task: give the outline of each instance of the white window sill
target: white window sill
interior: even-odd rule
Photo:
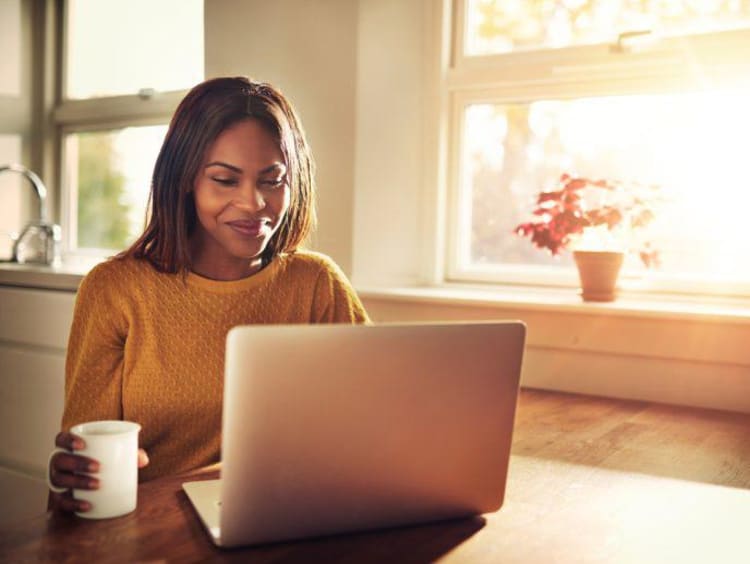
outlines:
[[[457,284],[446,284],[438,286],[406,287],[386,287],[366,286],[357,288],[358,294],[365,299],[386,300],[404,302],[488,307],[506,310],[538,311],[576,313],[591,315],[610,315],[679,320],[714,321],[750,324],[750,299],[703,296],[692,296],[671,294],[621,293],[614,302],[583,302],[575,288],[556,288],[500,285],[496,286]]]

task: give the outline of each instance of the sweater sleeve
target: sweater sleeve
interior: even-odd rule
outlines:
[[[370,323],[369,316],[351,284],[341,269],[331,260],[326,257],[321,260],[321,268],[316,282],[314,299],[313,318],[313,323],[348,323],[357,324]]]
[[[68,345],[65,372],[65,402],[62,423],[63,430],[69,430],[71,426],[85,421],[122,418],[122,380],[124,349],[126,330],[125,316],[113,285],[117,278],[105,262],[98,266],[85,277],[78,290]]]

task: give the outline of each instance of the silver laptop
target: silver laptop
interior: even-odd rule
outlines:
[[[223,416],[221,479],[186,483],[182,485],[215,544],[223,547],[256,544],[449,519],[495,511],[503,503],[526,328],[518,321],[437,324],[245,326],[233,328],[227,336]]]

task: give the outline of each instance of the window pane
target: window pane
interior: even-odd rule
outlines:
[[[0,216],[0,259],[8,259],[12,256],[13,237],[19,234],[28,218],[28,205],[23,205],[31,201],[32,187],[21,175],[6,172],[0,175]],[[10,135],[0,134],[0,166],[13,163],[22,163],[21,154],[22,144],[20,135]],[[35,214],[38,207],[33,207]]]
[[[474,55],[503,53],[521,49],[548,48],[599,42],[613,42],[621,32],[647,30],[680,33],[725,29],[750,23],[750,2],[737,0],[563,0],[559,1],[541,0],[467,0],[466,21],[466,54]]]
[[[147,127],[131,127],[113,131],[76,133],[68,136],[66,140],[67,169],[71,195],[77,194],[77,205],[72,225],[77,225],[75,235],[78,249],[104,249],[121,250],[133,241],[143,231],[148,196],[154,164],[166,132],[167,126],[151,126]]]
[[[470,268],[485,265],[572,265],[568,252],[556,258],[533,246],[529,240],[511,234],[516,224],[530,219],[537,192],[554,188],[561,173],[570,172],[587,177],[660,184],[664,198],[652,230],[663,256],[661,270],[670,275],[750,281],[750,238],[746,235],[747,216],[750,205],[750,180],[747,173],[746,131],[750,130],[749,91],[737,92],[591,98],[568,101],[540,101],[529,104],[493,105],[473,105],[466,107],[463,150],[461,158],[461,232],[471,235],[460,245],[460,265]],[[634,257],[628,267],[640,267]]]
[[[142,88],[152,88],[158,91],[186,89],[203,79],[203,0],[80,0],[68,0],[67,5],[67,57],[66,96],[74,99],[137,93]]]
[[[0,95],[19,96],[21,92],[21,33],[22,29],[20,0],[0,0],[0,53],[4,54],[0,58]]]

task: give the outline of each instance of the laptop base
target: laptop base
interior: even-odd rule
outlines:
[[[221,546],[220,515],[220,479],[206,480],[183,483],[182,487],[193,505],[209,535],[215,545]]]

